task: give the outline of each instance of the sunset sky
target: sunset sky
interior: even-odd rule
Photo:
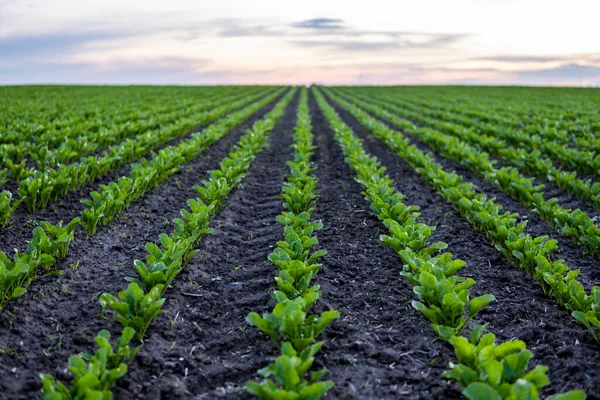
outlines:
[[[32,83],[171,84],[402,84],[510,84],[600,86],[600,2],[593,0],[550,1],[527,0],[393,1],[373,0],[364,2],[314,0],[294,1],[172,0],[166,1],[0,0],[0,84]]]

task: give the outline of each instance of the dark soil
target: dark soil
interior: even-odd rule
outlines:
[[[337,111],[359,136],[365,139],[366,149],[379,158],[396,184],[397,189],[406,195],[405,203],[421,206],[422,221],[437,227],[430,241],[442,241],[448,243],[448,250],[457,258],[466,261],[468,265],[460,272],[464,276],[472,277],[477,283],[472,290],[473,296],[488,293],[495,294],[497,301],[479,314],[477,323],[486,322],[490,324],[488,329],[501,340],[520,339],[525,341],[534,354],[533,364],[542,364],[548,366],[551,385],[543,392],[548,395],[561,391],[580,388],[586,390],[589,399],[600,398],[600,371],[597,367],[600,349],[586,330],[572,320],[569,312],[559,309],[553,299],[545,297],[538,283],[530,279],[527,274],[514,268],[494,247],[483,233],[475,230],[408,165],[401,158],[396,156],[381,142],[371,137],[354,118],[337,106]],[[455,170],[490,195],[497,195],[499,203],[527,217],[525,210],[517,204],[455,164],[440,157],[435,158],[448,170]],[[562,245],[564,252],[573,251],[573,246]],[[576,251],[578,261],[587,257]],[[414,141],[421,149],[428,150],[425,146]],[[536,215],[530,215],[529,219],[535,219]],[[540,221],[536,227],[545,224]]]
[[[276,348],[272,342],[245,321],[246,315],[253,310],[262,314],[273,307],[269,294],[274,283],[274,268],[266,258],[282,235],[283,229],[275,220],[282,208],[279,196],[284,175],[287,171],[286,161],[291,158],[291,147],[297,104],[297,98],[288,107],[285,114],[275,127],[269,138],[269,146],[260,153],[253,162],[245,179],[229,197],[227,205],[211,223],[215,233],[203,238],[198,248],[199,252],[184,272],[179,276],[166,295],[165,312],[147,332],[148,339],[126,378],[118,384],[117,397],[122,399],[139,398],[147,399],[190,398],[200,395],[211,398],[224,394],[241,395],[235,386],[244,384],[268,363],[268,357],[275,355]]]
[[[505,210],[514,213],[518,213],[520,220],[528,221],[526,232],[534,236],[547,236],[558,241],[558,248],[553,254],[556,259],[563,259],[571,269],[581,269],[579,280],[589,292],[592,286],[600,284],[600,268],[598,268],[598,258],[587,253],[583,247],[575,244],[571,238],[563,235],[553,229],[536,213],[514,200],[500,189],[488,183],[467,168],[454,160],[444,157],[414,136],[405,134],[411,143],[425,152],[430,152],[435,156],[436,162],[440,163],[447,171],[454,171],[463,176],[464,181],[472,182],[475,186],[477,191],[496,198],[498,204],[502,205]],[[550,187],[550,191],[544,193],[546,199],[553,197],[558,198],[565,207],[572,205],[581,206],[582,210],[592,211],[589,207],[577,200],[572,198],[565,192],[559,189]]]
[[[274,286],[274,267],[266,260],[283,231],[274,218],[283,210],[278,197],[286,168],[285,161],[291,157],[290,145],[295,113],[295,104],[287,110],[285,122],[277,126],[271,137],[271,147],[263,151],[254,162],[242,187],[232,194],[227,206],[214,220],[215,233],[202,241],[199,254],[169,293],[165,313],[149,331],[150,336],[128,375],[119,385],[118,398],[250,398],[241,388],[248,380],[257,378],[256,371],[266,365],[270,357],[276,356],[276,348],[268,338],[246,323],[245,318],[250,311],[267,312],[275,305],[268,295]],[[425,320],[410,309],[410,287],[398,278],[398,263],[395,254],[378,243],[378,233],[384,227],[367,210],[358,184],[353,181],[340,149],[313,103],[312,110],[319,147],[316,154],[321,195],[313,218],[321,219],[326,228],[318,234],[322,247],[329,251],[317,281],[322,286],[323,296],[314,311],[319,312],[329,309],[339,310],[342,317],[325,332],[326,345],[317,361],[317,368],[325,364],[330,371],[327,377],[337,383],[329,398],[379,399],[404,397],[415,398],[439,397],[441,393],[459,394],[453,385],[440,379],[433,386],[429,380],[442,372],[450,351],[441,356],[441,346]]]
[[[244,321],[249,311],[268,312],[275,305],[269,294],[274,288],[275,267],[266,259],[283,233],[275,218],[283,209],[279,195],[289,159],[298,98],[293,100],[268,139],[269,146],[258,155],[245,178],[210,225],[216,231],[202,239],[197,254],[167,292],[164,312],[147,331],[144,346],[114,391],[116,399],[250,399],[242,388],[278,352],[270,339]],[[321,335],[326,344],[316,357],[315,368],[328,367],[327,377],[336,383],[327,399],[460,399],[460,387],[440,376],[454,358],[452,348],[437,337],[426,318],[410,306],[414,296],[410,283],[399,275],[403,265],[394,251],[381,245],[378,236],[386,230],[365,201],[334,137],[311,94],[310,107],[318,147],[315,152],[320,195],[313,218],[322,220],[325,229],[317,232],[321,247],[328,251],[316,281],[324,292],[313,311],[338,310],[342,316]],[[51,373],[68,383],[67,359],[72,353],[94,351],[93,335],[102,328],[117,335],[121,327],[108,316],[102,316],[97,296],[105,291],[114,294],[126,287],[125,276],[134,276],[133,259],[145,257],[144,243],[172,230],[172,222],[188,198],[197,197],[194,189],[231,149],[247,128],[270,109],[273,103],[205,151],[164,183],[131,206],[121,217],[87,240],[81,228],[67,258],[56,266],[65,274],[43,277],[31,284],[29,292],[0,313],[0,399],[39,399],[39,372]],[[535,356],[531,364],[547,364],[552,383],[543,395],[576,388],[585,388],[589,399],[600,399],[600,371],[597,367],[599,348],[583,328],[572,322],[568,312],[559,309],[524,272],[514,269],[481,232],[476,231],[426,184],[414,170],[368,134],[346,112],[340,114],[365,141],[366,150],[378,156],[408,203],[421,206],[422,220],[437,227],[431,240],[447,242],[453,255],[468,262],[461,274],[475,278],[473,296],[492,292],[498,299],[479,315],[474,323],[489,322],[489,330],[503,340],[524,339]],[[80,192],[34,217],[55,222],[80,213]],[[29,236],[14,229],[1,232],[7,249],[21,246]],[[533,220],[535,216],[498,194],[499,202]],[[574,250],[571,261],[582,263],[588,258]],[[466,173],[485,193],[497,193]],[[456,167],[441,158],[447,168]],[[539,225],[530,223],[534,234]],[[571,243],[563,251],[573,251]]]
[[[193,187],[205,179],[209,170],[215,169],[247,129],[257,120],[261,118],[272,108],[272,104],[266,107],[211,146],[201,155],[187,164],[168,180],[130,206],[121,216],[106,227],[99,227],[96,236],[87,239],[82,229],[78,228],[67,258],[57,263],[56,269],[64,274],[43,277],[33,282],[27,293],[0,312],[0,349],[4,350],[0,355],[0,372],[4,378],[0,380],[0,396],[11,399],[27,399],[36,398],[40,388],[38,373],[51,373],[65,381],[70,379],[66,369],[68,356],[78,352],[89,352],[95,350],[93,338],[100,329],[108,329],[116,336],[120,331],[120,326],[112,321],[111,317],[101,317],[101,309],[97,297],[105,291],[114,295],[128,286],[123,277],[134,276],[133,259],[144,259],[146,253],[144,247],[145,241],[156,241],[160,233],[172,231],[172,219],[179,216],[179,210],[186,207],[186,200],[198,196]],[[56,218],[64,209],[80,207],[78,199],[74,199],[69,203],[63,203],[59,209],[45,211]],[[2,236],[4,240],[15,242],[9,231]]]
[[[547,200],[554,198],[558,199],[561,206],[566,209],[580,209],[586,213],[592,218],[600,216],[600,210],[596,209],[592,204],[588,204],[586,201],[582,200],[560,188],[551,182],[537,178],[534,178],[534,184],[538,185],[543,184],[545,188],[543,192],[544,198]],[[491,159],[496,162],[495,167],[498,168],[511,165],[498,158],[495,158],[490,155]],[[523,168],[518,168],[523,175],[527,177],[533,177]],[[403,118],[414,124],[414,125],[424,127],[424,125],[408,118]],[[590,178],[581,174],[577,174],[580,179],[590,179]],[[427,147],[425,144],[420,144],[423,146]],[[389,111],[393,113],[392,109],[387,111]]]
[[[361,186],[353,180],[353,173],[344,161],[343,153],[311,95],[311,112],[318,146],[315,160],[319,167],[318,171],[320,196],[314,217],[323,221],[324,229],[318,234],[321,246],[329,252],[323,261],[325,268],[317,279],[323,290],[322,305],[340,311],[340,319],[325,332],[324,363],[329,370],[328,376],[336,385],[328,398],[385,399],[407,398],[411,399],[460,398],[457,386],[439,377],[450,360],[451,350],[438,339],[426,320],[409,304],[413,298],[411,285],[399,275],[402,266],[394,250],[381,246],[378,236],[385,231],[385,227],[370,210],[368,202],[361,196]]]

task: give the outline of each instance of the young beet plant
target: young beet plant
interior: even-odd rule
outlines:
[[[311,374],[308,380],[305,377],[314,362],[314,356],[322,346],[323,342],[316,343],[306,348],[299,354],[290,343],[284,342],[281,348],[282,355],[276,358],[274,362],[267,367],[261,369],[258,373],[265,378],[262,383],[254,382],[249,382],[246,387],[247,392],[264,399],[283,400],[318,399],[326,394],[333,386],[333,382],[319,380],[328,371],[324,368]],[[272,376],[275,380],[270,379]]]
[[[54,265],[57,259],[64,259],[67,255],[69,246],[74,236],[74,229],[79,223],[79,219],[75,218],[66,226],[62,226],[62,221],[55,225],[42,221],[42,227],[36,227],[33,231],[33,238],[28,244],[25,253],[15,253],[12,260],[4,253],[0,251],[0,309],[4,308],[6,304],[27,292],[27,287],[37,275],[40,268],[46,273]]]
[[[64,226],[61,220],[57,225],[53,225],[45,221],[41,223],[42,226],[52,241],[56,242],[57,246],[56,251],[58,259],[64,259],[67,255],[69,246],[74,238],[74,229],[80,222],[80,218],[75,218],[68,224]]]
[[[163,285],[156,285],[147,293],[136,283],[130,283],[125,291],[120,291],[117,298],[105,292],[100,298],[100,303],[104,311],[108,307],[117,313],[115,320],[121,324],[124,328],[132,328],[135,330],[137,339],[142,339],[148,327],[155,317],[162,314],[162,306],[166,298],[161,297]]]
[[[495,336],[490,333],[483,335],[486,325],[480,325],[473,329],[468,338],[457,336],[451,337],[450,342],[454,348],[459,364],[450,364],[451,369],[442,375],[458,382],[463,389],[463,394],[470,400],[488,399],[493,400],[508,399],[512,400],[529,399],[534,400],[539,399],[538,390],[549,384],[549,380],[546,374],[548,368],[540,365],[528,371],[529,360],[534,356],[526,347],[525,342],[518,340],[510,340],[497,345],[495,341]],[[578,390],[551,396],[547,400],[582,400],[586,397],[584,392]]]
[[[7,226],[9,223],[12,216],[17,208],[20,204],[22,200],[12,201],[12,193],[6,190],[0,192],[0,226]]]
[[[0,305],[0,309],[3,309],[7,303],[19,297],[27,292],[26,286],[31,277],[31,273],[39,264],[40,260],[33,258],[31,254],[15,253],[12,260],[3,252],[0,252]],[[46,263],[52,263],[54,259],[48,259]]]
[[[574,311],[572,314],[573,317],[587,328],[593,336],[597,343],[600,344],[600,339],[599,335],[600,329],[600,287],[594,287],[592,291],[592,295],[588,296],[590,303],[590,308],[588,312]]]
[[[94,400],[112,400],[111,388],[118,379],[125,375],[128,365],[138,351],[140,346],[132,349],[128,346],[135,334],[134,328],[125,328],[121,336],[116,342],[116,351],[111,345],[109,332],[105,330],[100,331],[95,339],[98,349],[94,355],[89,354],[73,355],[69,357],[68,368],[74,378],[69,388],[54,379],[51,375],[41,374],[42,386],[41,395],[44,400],[75,400],[79,399]]]
[[[276,345],[280,348],[282,341],[290,342],[297,351],[301,352],[306,348],[316,342],[316,337],[328,326],[339,317],[339,312],[335,311],[325,311],[320,316],[306,314],[310,308],[319,298],[321,293],[313,288],[304,295],[291,300],[283,293],[279,291],[274,292],[273,297],[278,301],[272,313],[266,313],[261,317],[256,313],[250,313],[247,317],[247,321],[252,325],[256,327],[273,339]]]

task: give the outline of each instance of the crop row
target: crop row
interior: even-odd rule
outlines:
[[[0,224],[7,225],[17,206],[23,201],[30,213],[47,206],[50,201],[55,201],[71,192],[75,191],[98,178],[118,169],[123,166],[166,143],[183,135],[196,126],[213,121],[239,108],[252,103],[264,96],[264,92],[254,93],[237,100],[230,97],[210,102],[212,109],[192,117],[180,120],[157,131],[152,131],[139,136],[134,140],[127,140],[119,145],[113,146],[101,156],[92,156],[86,157],[79,162],[64,166],[56,170],[51,169],[44,172],[38,171],[32,176],[20,182],[19,187],[19,199],[11,202],[12,194],[7,191],[0,192]]]
[[[352,104],[328,92],[332,99],[352,115],[377,138],[381,140],[394,152],[410,165],[443,197],[449,202],[477,229],[485,232],[498,250],[516,267],[524,270],[534,279],[540,283],[545,294],[556,299],[559,305],[573,312],[573,316],[587,327],[597,341],[600,327],[600,287],[594,287],[590,296],[577,279],[579,270],[572,270],[560,260],[553,261],[550,254],[558,248],[556,240],[549,240],[546,236],[534,237],[525,233],[526,221],[517,223],[517,213],[502,213],[502,206],[495,203],[494,199],[488,199],[486,195],[476,193],[471,183],[461,183],[462,177],[453,172],[449,173],[436,163],[432,155],[424,153],[410,143],[401,132],[392,129]]]
[[[321,377],[327,372],[326,368],[313,372],[307,377],[317,352],[324,345],[323,341],[317,342],[316,337],[340,315],[338,311],[326,311],[318,315],[309,315],[310,309],[322,295],[318,285],[311,286],[311,282],[320,269],[319,258],[326,254],[325,250],[313,251],[318,242],[315,232],[322,228],[322,223],[310,220],[317,198],[316,186],[317,180],[312,174],[314,169],[310,160],[314,150],[311,121],[308,109],[308,97],[306,88],[302,88],[294,137],[294,159],[288,162],[289,171],[283,186],[284,211],[277,217],[277,221],[284,227],[284,240],[279,241],[274,251],[267,258],[278,268],[278,274],[275,278],[278,289],[271,294],[276,303],[272,311],[261,316],[253,311],[247,317],[248,323],[258,328],[273,340],[281,354],[266,367],[260,370],[259,374],[264,378],[261,382],[251,381],[246,386],[247,391],[261,398],[270,400],[285,399],[320,399],[334,384],[330,381],[321,381]]]
[[[597,177],[600,177],[600,155],[594,150],[595,146],[590,143],[585,147],[581,149],[569,147],[565,145],[561,142],[537,135],[533,135],[529,132],[522,131],[490,124],[477,123],[477,131],[497,137],[505,140],[508,144],[526,149],[528,151],[538,151],[552,159],[561,165],[568,169],[573,169],[581,173]],[[446,113],[445,117],[451,122],[461,122],[461,117],[456,117],[454,113]],[[396,104],[397,100],[392,97],[386,96],[383,99],[390,101]],[[596,147],[600,149],[600,139],[595,139],[597,142]]]
[[[23,145],[30,150],[30,156],[37,156],[38,150],[51,150],[78,142],[111,140],[113,134],[123,131],[130,132],[135,131],[138,120],[154,119],[157,115],[191,107],[202,98],[244,90],[238,87],[223,87],[221,88],[202,88],[193,91],[185,90],[160,90],[150,93],[139,89],[126,93],[117,93],[113,91],[92,94],[83,98],[74,95],[51,99],[48,94],[32,96],[23,101],[12,100],[0,111],[0,119],[6,122],[0,127],[4,132],[0,140],[4,155],[22,155],[21,150],[12,151],[10,144],[19,146]],[[14,161],[19,161],[13,157],[8,157]],[[43,162],[38,167],[43,168]]]
[[[144,161],[140,164],[133,165],[130,177],[121,177],[117,182],[113,182],[103,187],[101,193],[93,192],[90,199],[85,199],[81,202],[86,206],[81,214],[81,218],[77,218],[77,224],[81,220],[88,235],[94,235],[98,223],[106,225],[135,200],[177,171],[179,167],[193,158],[233,128],[247,119],[281,94],[282,89],[244,108],[221,119],[198,133],[192,134],[191,138],[176,146],[164,148],[149,161]],[[6,259],[5,268],[0,271],[0,308],[4,307],[7,303],[24,294],[28,285],[38,277],[38,257],[26,257],[30,251],[31,245],[24,254],[16,253],[11,261],[5,254],[0,252],[1,256]],[[43,265],[46,270],[54,265],[55,252],[40,253],[49,257]],[[36,236],[44,232],[39,227],[34,230],[34,237],[32,243],[36,243]],[[73,241],[73,232],[70,237]]]
[[[235,151],[222,161],[219,169],[208,172],[210,178],[195,188],[200,197],[188,200],[189,210],[181,209],[181,217],[174,220],[176,227],[170,235],[160,234],[160,246],[148,241],[146,245],[147,255],[146,262],[136,260],[133,265],[139,276],[126,279],[132,283],[116,297],[107,293],[100,296],[100,303],[104,311],[111,309],[114,313],[116,322],[123,326],[122,337],[116,341],[116,352],[112,348],[107,331],[100,331],[96,339],[99,348],[94,355],[73,355],[69,357],[69,369],[74,379],[68,387],[47,374],[41,374],[43,386],[41,393],[45,400],[100,399],[112,398],[111,390],[115,383],[126,374],[128,366],[141,345],[131,350],[129,345],[132,340],[142,340],[152,321],[162,313],[166,290],[195,254],[194,248],[204,235],[213,231],[208,225],[219,210],[231,191],[241,182],[255,157],[266,145],[267,138],[295,94],[294,90],[288,92],[264,118],[256,123],[240,140]]]
[[[464,122],[460,125],[444,121],[448,118],[433,119],[426,116],[430,114],[427,110],[420,108],[411,108],[403,103],[402,108],[387,101],[379,100],[373,97],[364,97],[359,97],[392,112],[396,115],[400,116],[423,126],[432,128],[457,137],[495,156],[499,157],[502,161],[529,173],[540,179],[550,182],[569,193],[593,205],[600,209],[600,183],[593,182],[589,179],[580,179],[575,171],[567,171],[555,167],[550,159],[541,155],[539,150],[530,151],[510,146],[503,140],[493,136],[480,133],[476,131],[477,121]]]
[[[572,144],[575,148],[592,150],[596,151],[600,150],[600,143],[594,134],[600,127],[597,123],[597,115],[578,115],[575,122],[560,116],[560,110],[551,111],[547,109],[542,109],[549,114],[532,118],[524,112],[520,113],[514,109],[496,114],[500,104],[489,105],[487,111],[474,112],[471,107],[475,104],[466,104],[460,107],[454,107],[440,102],[404,100],[396,99],[396,103],[408,108],[415,109],[436,118],[446,119],[452,117],[462,124],[469,124],[476,121],[477,125],[489,123],[506,129],[518,130],[531,135],[537,135],[543,140],[552,140],[567,146]],[[490,108],[494,110],[493,114],[489,112]]]
[[[225,90],[214,93],[207,93],[203,101],[184,99],[177,101],[172,100],[166,104],[141,113],[133,108],[131,115],[125,115],[110,124],[103,125],[101,130],[70,126],[71,131],[79,134],[75,137],[69,137],[66,128],[61,129],[62,143],[55,148],[49,148],[44,138],[39,138],[35,141],[21,141],[5,151],[3,165],[8,167],[14,180],[18,181],[33,175],[37,170],[43,171],[56,165],[69,163],[80,157],[100,151],[106,147],[120,142],[125,139],[168,125],[180,118],[184,118],[212,107],[214,101],[226,96],[238,95],[253,91],[250,89],[235,91]],[[35,164],[36,168],[28,167],[26,157],[30,158]],[[45,134],[55,139],[57,133],[49,132]]]
[[[575,147],[584,149],[597,140],[595,134],[600,131],[596,98],[592,93],[579,91],[576,96],[570,96],[562,89],[554,96],[548,94],[549,89],[537,89],[533,91],[519,89],[518,97],[506,90],[495,93],[501,96],[491,96],[487,90],[483,93],[463,89],[459,91],[450,89],[448,93],[441,93],[437,90],[427,94],[421,89],[412,94],[405,88],[401,91],[396,90],[390,91],[378,89],[376,92],[396,95],[396,99],[408,100],[412,104],[450,113],[459,118],[475,119],[480,124],[502,125],[507,128],[524,131],[528,133],[566,144],[572,142]]]
[[[514,199],[540,215],[543,220],[547,222],[550,227],[573,239],[575,243],[581,245],[591,254],[600,255],[600,230],[586,213],[579,209],[573,211],[565,209],[559,204],[559,200],[555,198],[544,200],[544,185],[534,185],[533,178],[528,178],[524,176],[514,167],[495,168],[487,153],[483,152],[453,136],[447,135],[435,130],[415,127],[412,123],[408,122],[385,110],[375,103],[369,103],[352,97],[352,102],[382,119],[402,128],[403,131],[418,138],[443,155],[452,159],[462,164],[489,183],[498,187]]]
[[[459,364],[450,364],[451,370],[444,373],[445,377],[457,381],[463,389],[463,394],[470,399],[504,399],[539,398],[538,390],[548,384],[547,367],[539,365],[528,371],[529,362],[533,356],[522,340],[510,340],[497,345],[494,334],[484,334],[487,324],[474,327],[468,337],[460,336],[468,322],[480,311],[495,299],[494,295],[486,294],[470,300],[470,289],[475,283],[474,279],[462,277],[456,274],[467,263],[453,258],[451,253],[439,253],[448,246],[442,242],[426,244],[435,227],[418,222],[418,206],[407,206],[403,201],[404,195],[395,190],[393,181],[385,174],[385,170],[377,159],[364,151],[361,141],[341,119],[320,93],[316,92],[317,100],[343,151],[347,162],[355,174],[355,178],[365,190],[364,194],[371,207],[388,230],[388,235],[381,235],[382,244],[394,248],[404,265],[401,275],[409,280],[419,301],[412,301],[413,307],[429,319],[435,332],[454,347]],[[585,395],[581,390],[550,396],[549,399],[584,399]]]

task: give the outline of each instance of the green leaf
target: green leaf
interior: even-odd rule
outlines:
[[[15,299],[26,293],[28,291],[24,288],[22,287],[18,287],[14,289],[10,297],[12,298],[10,299]]]
[[[495,299],[495,296],[491,294],[486,294],[473,299],[469,303],[469,319],[475,315]]]
[[[572,391],[564,393],[554,395],[547,398],[546,400],[582,400],[586,399],[586,393],[580,390],[574,390],[576,391]]]
[[[463,390],[463,394],[470,400],[503,400],[499,393],[490,386],[484,383],[480,382],[475,382],[470,384],[467,388]]]

